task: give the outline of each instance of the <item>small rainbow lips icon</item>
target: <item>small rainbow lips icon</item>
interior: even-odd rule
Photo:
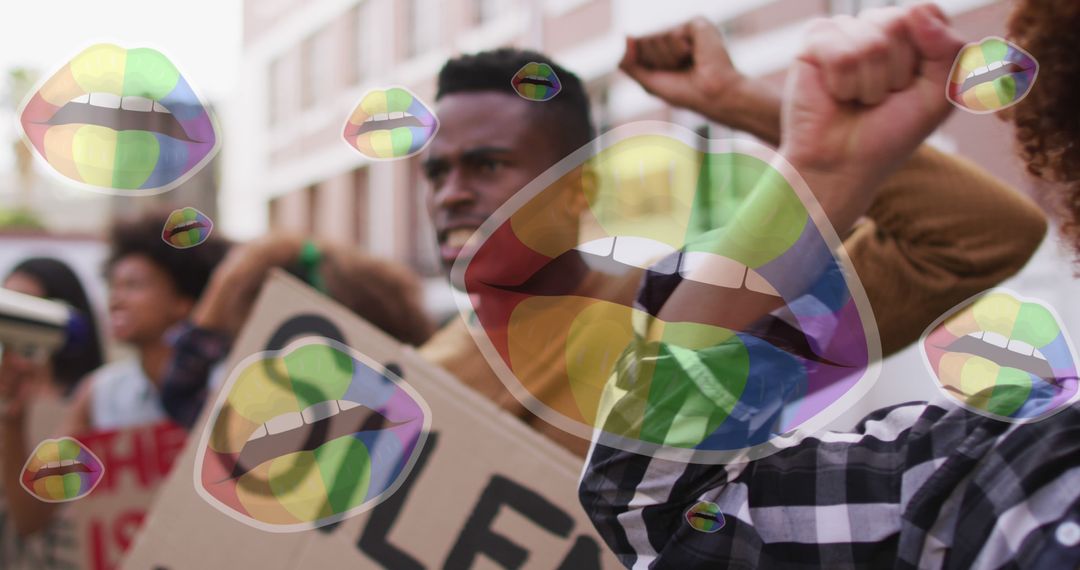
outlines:
[[[64,437],[56,439],[45,439],[32,452],[25,465],[20,478],[20,484],[29,493],[41,501],[55,503],[73,501],[86,496],[93,491],[103,478],[104,468],[98,457],[74,438]]]
[[[272,532],[296,532],[333,523],[370,509],[390,496],[406,478],[422,448],[430,426],[429,407],[409,385],[379,364],[333,340],[311,337],[296,342],[281,350],[256,354],[240,362],[224,386],[199,444],[194,474],[195,489],[210,504],[227,515],[254,528]]]
[[[385,89],[374,89],[365,94],[346,122],[343,132],[344,141],[352,148],[370,159],[389,160],[405,158],[421,152],[435,135],[439,127],[438,119],[417,96],[404,87],[393,87]]]
[[[1050,306],[1040,301],[1022,297],[1006,289],[998,288],[969,299],[935,321],[926,331],[921,346],[923,355],[933,377],[944,394],[968,410],[1006,422],[1019,423],[1041,420],[1063,409],[1079,398],[1075,350],[1060,320]]]
[[[561,84],[556,74],[549,64],[544,63],[530,62],[521,68],[512,78],[511,83],[516,93],[523,98],[532,101],[547,101],[556,96],[561,90]]]
[[[81,52],[42,83],[24,103],[19,114],[22,131],[31,148],[56,172],[93,190],[118,195],[152,195],[172,189],[194,175],[212,158],[218,147],[219,140],[210,111],[170,60],[158,51],[144,47],[127,49],[113,44],[96,44]]]
[[[726,522],[723,514],[717,504],[706,501],[700,501],[688,510],[685,514],[686,521],[693,528],[698,531],[706,533],[713,533],[717,532],[723,528]]]
[[[485,359],[519,402],[544,420],[586,440],[598,434],[604,445],[639,454],[702,463],[726,462],[742,456],[761,457],[776,450],[771,442],[794,429],[816,430],[860,397],[874,381],[880,346],[870,306],[834,232],[800,177],[767,148],[742,141],[710,141],[667,123],[645,122],[618,127],[563,160],[514,195],[470,237],[451,270],[451,281],[467,293],[458,299],[462,317],[478,324],[469,328]],[[681,306],[665,303],[674,288],[694,300]]]
[[[1021,101],[1030,91],[1036,80],[1039,66],[1034,57],[1010,42],[998,37],[988,37],[979,42],[966,45],[958,55],[952,69],[947,87],[947,97],[955,105],[963,110],[977,114],[993,113],[1007,108]]]
[[[162,239],[171,246],[178,249],[184,249],[196,246],[204,242],[209,236],[213,228],[213,224],[209,217],[193,207],[185,207],[171,212],[162,230]]]

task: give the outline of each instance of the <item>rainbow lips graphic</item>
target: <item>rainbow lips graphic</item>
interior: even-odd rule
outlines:
[[[404,87],[393,87],[382,90],[372,90],[365,94],[346,122],[343,133],[344,140],[352,148],[369,158],[379,160],[399,159],[415,155],[421,151],[435,135],[439,127],[438,119],[417,96]]]
[[[987,37],[980,42],[966,45],[958,55],[950,74],[950,81],[947,86],[947,97],[956,106],[972,113],[981,114],[996,112],[1016,104],[1030,92],[1038,73],[1038,63],[1031,55],[1008,41],[998,37]]]
[[[32,452],[25,465],[20,478],[20,483],[27,492],[44,502],[56,503],[72,501],[85,497],[100,483],[104,474],[104,467],[98,457],[74,438],[64,437],[56,439],[45,439]]]
[[[511,392],[532,412],[566,431],[588,439],[598,427],[603,444],[636,453],[697,462],[727,461],[746,452],[757,457],[776,450],[768,443],[794,428],[817,429],[862,395],[875,378],[880,345],[864,291],[849,268],[838,239],[800,177],[765,147],[734,141],[709,141],[665,123],[646,122],[618,127],[560,162],[510,198],[468,241],[450,273],[454,284],[469,293],[458,301],[467,323],[474,312],[479,326],[470,327],[481,352]],[[695,302],[680,305],[666,302],[675,289]],[[647,277],[647,286],[635,299],[635,291]]]
[[[146,195],[164,192],[177,186],[195,174],[212,158],[218,147],[218,139],[213,120],[207,108],[170,60],[159,52],[148,48],[124,48],[111,44],[96,44],[84,50],[45,81],[23,105],[19,116],[25,138],[36,153],[58,173],[95,190],[122,195]]]
[[[723,528],[726,522],[723,514],[717,504],[706,501],[700,501],[685,512],[685,518],[688,524],[696,530],[706,533],[713,533],[717,532]]]
[[[1040,301],[1024,298],[1008,290],[998,288],[969,299],[935,321],[926,331],[921,346],[925,361],[943,393],[967,409],[980,414],[1007,422],[1020,423],[1041,420],[1061,410],[1079,398],[1075,350],[1060,320],[1050,306]]]
[[[521,68],[512,78],[511,83],[516,93],[523,98],[532,101],[547,101],[556,96],[561,90],[561,84],[554,70],[547,63],[530,62]]]
[[[178,249],[184,249],[196,246],[204,242],[209,236],[213,228],[213,222],[204,214],[193,207],[186,207],[171,212],[162,230],[162,239],[170,245]]]
[[[431,422],[428,407],[414,390],[391,372],[345,346],[325,338],[305,338],[279,351],[260,353],[241,361],[223,388],[198,448],[194,477],[196,489],[205,500],[225,514],[252,527],[274,532],[301,531],[336,522],[371,508],[390,496],[407,476],[423,445]]]

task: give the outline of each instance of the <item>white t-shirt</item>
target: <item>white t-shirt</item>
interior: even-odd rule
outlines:
[[[157,389],[146,375],[137,357],[108,364],[95,371],[91,377],[91,424],[94,429],[101,430],[119,429],[132,426],[158,422],[167,418]]]

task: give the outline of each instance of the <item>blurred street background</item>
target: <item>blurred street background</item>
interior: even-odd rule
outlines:
[[[724,30],[736,66],[746,74],[768,77],[780,85],[808,19],[894,3],[886,0],[748,0],[655,2],[647,0],[211,0],[185,2],[173,15],[139,2],[125,0],[88,5],[69,2],[8,5],[0,28],[0,275],[17,260],[30,255],[51,255],[70,261],[78,270],[100,310],[105,295],[100,270],[103,230],[118,216],[165,202],[196,207],[215,220],[215,231],[241,241],[282,229],[352,243],[360,250],[406,263],[426,278],[427,307],[439,320],[451,317],[454,305],[445,278],[440,276],[416,158],[375,164],[343,144],[339,132],[350,110],[367,89],[404,84],[430,103],[434,97],[436,73],[449,56],[505,45],[531,48],[546,52],[586,81],[600,131],[634,120],[653,119],[677,123],[710,138],[741,136],[689,112],[670,109],[617,71],[626,36],[646,34],[704,15]],[[211,165],[176,190],[154,197],[116,197],[70,188],[37,164],[20,137],[15,116],[19,103],[36,82],[87,45],[102,40],[156,47],[170,56],[216,111],[225,145]],[[1015,155],[1010,125],[996,118],[957,112],[930,141],[940,149],[965,155],[1024,193],[1036,190]],[[1040,298],[1056,306],[1074,337],[1080,334],[1080,305],[1068,302],[1068,289],[1061,286],[1074,272],[1052,233],[1024,273],[1005,284],[1023,295]],[[914,347],[888,361],[876,389],[842,420],[843,425],[884,404],[933,396],[934,387]],[[1010,3],[990,0],[938,0],[969,41],[1002,34]],[[68,12],[56,26],[36,25],[60,11]],[[1000,239],[1009,239],[1008,228],[1000,228]]]

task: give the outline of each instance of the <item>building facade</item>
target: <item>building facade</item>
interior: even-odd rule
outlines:
[[[890,4],[888,0],[768,0],[649,2],[642,0],[246,0],[244,10],[245,27],[242,89],[222,113],[226,119],[225,173],[221,201],[225,224],[238,237],[251,237],[272,230],[290,230],[349,242],[375,254],[405,261],[426,276],[437,274],[433,238],[423,206],[423,181],[418,174],[418,157],[392,162],[371,162],[344,144],[339,134],[347,116],[367,89],[404,84],[431,103],[437,72],[446,59],[456,54],[509,45],[542,50],[585,79],[595,106],[594,115],[601,130],[629,121],[648,118],[671,121],[717,138],[733,134],[692,113],[669,109],[616,70],[626,35],[651,33],[703,14],[725,30],[735,63],[743,72],[782,81],[783,72],[798,48],[804,26],[810,18]],[[1009,138],[1007,125],[958,113],[934,140],[945,149],[963,152],[1020,186],[1026,183],[1008,145],[985,143]],[[1007,11],[1006,3],[983,0],[948,0],[940,2],[970,38],[1000,33]]]

